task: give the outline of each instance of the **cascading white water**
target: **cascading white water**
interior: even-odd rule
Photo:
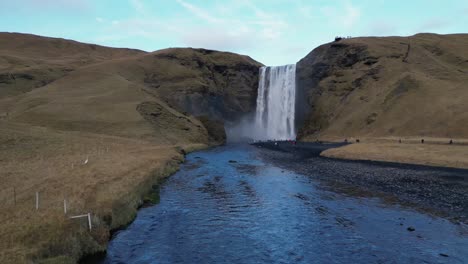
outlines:
[[[255,121],[256,131],[255,139],[260,140],[275,139],[279,140],[292,139],[296,138],[295,125],[295,95],[296,89],[295,80],[296,64],[291,65],[268,67],[260,67],[260,73]]]

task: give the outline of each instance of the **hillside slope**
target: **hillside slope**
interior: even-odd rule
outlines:
[[[87,44],[69,40],[45,37],[27,34],[12,33],[0,32],[0,98],[13,95],[17,95],[45,85],[64,76],[68,73],[73,71],[79,67],[106,60],[127,57],[146,53],[138,50],[126,49],[110,48],[92,44]]]
[[[468,138],[468,44],[468,34],[441,35],[431,34],[418,34],[410,37],[368,37],[347,39],[322,45],[311,52],[297,64],[297,82],[299,98],[306,98],[298,110],[304,123],[298,134],[302,139],[328,138],[401,136],[418,136]]]
[[[188,140],[199,143],[206,143],[194,131],[206,133],[201,124],[189,116],[206,116],[213,120],[231,120],[253,110],[255,105],[259,63],[246,56],[231,53],[206,50],[173,48],[149,53],[125,49],[115,49],[60,39],[53,39],[29,35],[2,33],[0,37],[0,58],[4,59],[0,72],[4,79],[0,83],[0,119],[66,130],[155,139],[159,142],[173,143],[179,141],[184,142]],[[40,89],[33,89],[38,80]],[[22,60],[8,60],[13,56]],[[178,127],[175,131],[170,130],[172,126]],[[166,118],[175,122],[161,121]],[[62,67],[69,69],[64,71]]]
[[[159,181],[176,170],[185,152],[222,143],[226,138],[221,120],[232,120],[255,108],[259,63],[246,56],[230,53],[196,49],[169,49],[149,53],[133,50],[108,48],[65,40],[18,34],[0,33],[0,208],[3,212],[0,219],[0,263],[38,263],[45,260],[49,263],[76,263],[81,256],[105,250],[111,230],[127,224],[135,215],[137,207],[146,202],[155,200],[155,194],[147,194],[157,190]],[[90,212],[92,216],[92,232],[80,220],[71,220],[67,217]],[[38,211],[31,208],[36,192],[40,194],[40,205]],[[67,216],[63,211],[64,199],[68,205]]]

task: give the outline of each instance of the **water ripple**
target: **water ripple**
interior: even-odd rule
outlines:
[[[318,188],[313,178],[280,169],[273,164],[265,164],[254,156],[257,150],[246,146],[228,146],[188,155],[187,162],[180,171],[166,181],[160,190],[161,201],[158,205],[142,209],[134,222],[125,230],[118,233],[110,243],[106,263],[465,263],[468,258],[468,237],[459,227],[443,219],[435,218],[402,208],[385,206],[375,199],[347,197]],[[410,225],[416,227],[416,231],[410,233],[405,229]],[[374,169],[369,167],[369,174]]]

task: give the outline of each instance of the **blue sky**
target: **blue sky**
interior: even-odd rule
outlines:
[[[452,33],[468,33],[468,0],[329,0],[150,0],[0,0],[0,31],[30,33],[41,35],[71,39],[79,41],[115,47],[126,47],[152,51],[169,47],[197,47],[229,51],[245,54],[267,65],[278,65],[295,63],[318,45],[331,41],[336,35],[351,36],[366,36],[411,35],[419,32]]]

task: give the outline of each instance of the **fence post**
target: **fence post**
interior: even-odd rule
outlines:
[[[88,214],[88,218],[89,230],[93,229],[92,228],[91,218],[91,214],[89,212]]]
[[[66,199],[64,199],[64,213],[66,216],[67,212],[67,206]]]
[[[40,209],[39,208],[39,192],[36,192],[36,210]]]

